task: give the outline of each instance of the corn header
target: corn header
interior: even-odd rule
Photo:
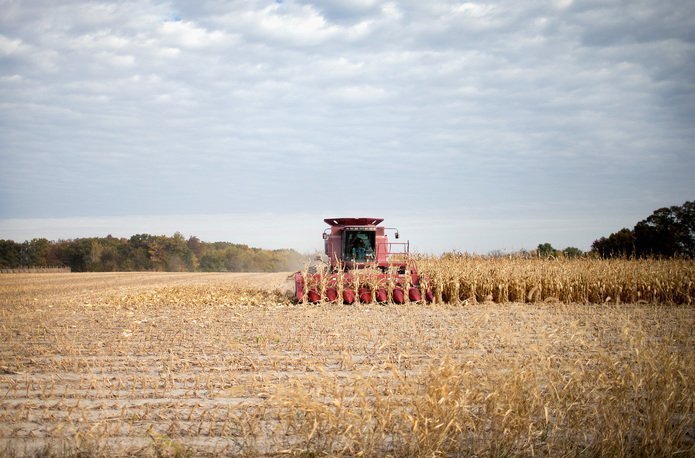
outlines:
[[[377,302],[382,303],[390,302],[401,304],[406,302],[433,301],[433,296],[425,281],[420,275],[410,257],[409,242],[398,242],[390,241],[387,232],[392,233],[395,239],[399,239],[398,229],[380,226],[383,218],[361,218],[329,218],[323,220],[330,226],[323,231],[325,252],[328,262],[322,266],[294,274],[295,284],[295,299],[300,302],[307,301],[314,303],[325,301],[351,304],[357,301],[365,303]]]

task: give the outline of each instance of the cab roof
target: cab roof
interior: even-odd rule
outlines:
[[[328,218],[323,220],[329,225],[332,226],[376,226],[382,222],[383,218],[354,217],[352,218]]]

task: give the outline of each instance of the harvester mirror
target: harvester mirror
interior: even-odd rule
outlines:
[[[397,230],[395,233],[395,238],[398,239],[399,237],[399,233]]]
[[[329,236],[328,234],[324,232],[323,235],[322,234],[324,240],[327,240]]]

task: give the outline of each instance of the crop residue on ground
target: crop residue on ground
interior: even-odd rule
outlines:
[[[287,275],[261,277],[189,274],[14,274],[0,276],[0,451],[5,454],[57,453],[171,455],[201,454],[294,455],[300,454],[421,456],[426,455],[651,455],[694,454],[695,309],[691,306],[617,305],[526,303],[459,305],[292,305],[280,290]]]

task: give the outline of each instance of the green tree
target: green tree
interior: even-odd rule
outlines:
[[[555,248],[554,249],[550,243],[542,243],[544,244],[539,244],[537,248],[538,256],[542,257],[558,256],[558,252]]]
[[[25,242],[24,247],[25,251],[24,256],[24,265],[31,266],[46,267],[48,264],[48,256],[50,252],[50,242],[44,238],[35,238],[29,242]]]
[[[176,232],[172,238],[163,237],[164,245],[164,249],[166,253],[166,271],[193,271],[198,267],[197,260],[192,252],[183,236],[180,232]]]
[[[583,254],[582,250],[579,249],[575,247],[567,247],[562,251],[563,255],[567,258],[577,258],[582,256]]]
[[[5,268],[16,268],[20,266],[21,255],[22,245],[10,240],[0,240],[0,267]]]
[[[155,237],[145,233],[146,234],[137,234],[130,237],[128,244],[129,248],[128,250],[129,254],[128,265],[133,268],[130,270],[141,271],[146,271],[153,270],[154,268],[150,255],[150,246],[154,241]]]
[[[655,211],[647,218],[637,223],[634,229],[635,239],[635,248],[638,256],[658,256],[671,257],[677,255],[695,257],[695,202],[687,201],[681,206],[664,207]]]
[[[94,270],[107,271],[111,272],[114,271],[123,270],[121,265],[122,261],[119,248],[126,243],[125,240],[115,238],[109,234],[106,238],[101,238],[97,239],[100,249],[97,262],[98,264],[98,269],[92,269]]]
[[[305,257],[293,250],[266,250],[225,242],[204,243],[193,235],[187,240],[178,232],[172,236],[141,234],[133,235],[128,239],[111,236],[65,240],[53,242],[43,239],[36,239],[19,244],[12,241],[0,240],[0,267],[11,268],[22,266],[69,266],[74,272],[93,271],[136,271],[149,270],[172,271],[282,271],[299,269],[304,263]]]
[[[200,261],[200,269],[205,272],[220,272],[227,271],[225,255],[223,251],[219,250],[210,250],[201,256]]]
[[[620,257],[625,258],[633,256],[635,253],[635,234],[631,229],[624,228],[619,231],[611,234],[608,238],[602,237],[592,243],[592,252],[598,253],[601,257],[605,258]]]
[[[66,265],[70,266],[72,271],[77,272],[81,272],[90,271],[92,260],[92,240],[86,238],[84,239],[77,239],[68,243],[63,253],[63,261]]]
[[[200,259],[202,256],[204,247],[204,243],[200,241],[199,237],[194,236],[190,236],[187,242],[188,249],[197,257],[195,258]]]

